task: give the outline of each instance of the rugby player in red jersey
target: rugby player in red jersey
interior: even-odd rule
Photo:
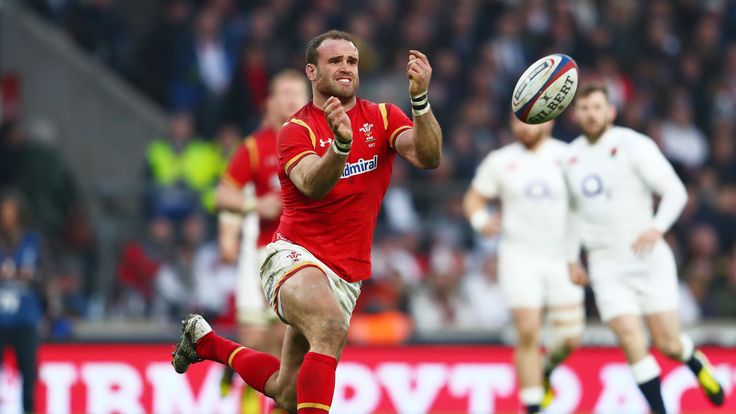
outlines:
[[[436,168],[441,160],[441,129],[430,109],[427,92],[431,76],[431,67],[426,56],[417,50],[409,51],[407,70],[413,117],[412,123],[396,105],[375,103],[355,97],[358,86],[358,52],[350,35],[339,31],[329,31],[309,41],[306,52],[306,74],[312,85],[313,100],[295,114],[278,134],[279,171],[284,209],[279,227],[261,269],[261,280],[266,297],[281,319],[288,324],[281,360],[247,348],[216,335],[200,315],[190,315],[183,323],[183,335],[176,347],[172,362],[177,372],[185,372],[191,363],[206,359],[230,365],[252,387],[275,399],[282,408],[301,414],[329,412],[334,390],[336,365],[346,341],[350,317],[360,291],[361,281],[370,277],[370,248],[381,201],[389,183],[393,159],[397,153],[418,168]]]

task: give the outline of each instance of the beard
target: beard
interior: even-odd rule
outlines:
[[[608,123],[601,123],[603,124],[586,125],[582,128],[585,135],[590,138],[596,139],[600,137],[604,133],[608,126]]]
[[[539,144],[542,139],[543,139],[544,135],[540,133],[536,135],[528,137],[524,137],[524,138],[519,140],[522,144],[525,147],[529,149],[534,148]]]
[[[333,79],[327,76],[320,76],[316,84],[317,91],[324,96],[334,96],[344,103],[354,98],[356,94],[359,84],[359,79],[356,74],[353,78],[353,82],[348,86],[343,86],[339,84]]]

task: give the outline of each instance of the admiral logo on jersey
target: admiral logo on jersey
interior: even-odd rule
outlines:
[[[373,159],[365,160],[361,158],[354,163],[346,163],[343,173],[340,178],[348,178],[352,176],[361,174],[375,170],[378,168],[378,156],[374,155]]]

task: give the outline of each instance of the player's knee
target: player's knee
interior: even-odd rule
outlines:
[[[668,357],[672,359],[677,359],[681,356],[682,352],[682,346],[681,342],[679,338],[675,336],[676,337],[660,338],[655,338],[654,343],[659,352]]]
[[[518,340],[517,342],[520,347],[534,347],[538,346],[540,333],[540,328],[537,326],[532,326],[530,323],[529,325],[523,326],[518,327],[517,332]]]
[[[341,317],[331,317],[322,321],[320,330],[314,341],[310,340],[312,347],[316,345],[337,351],[341,350],[344,346],[347,339],[349,324]]]

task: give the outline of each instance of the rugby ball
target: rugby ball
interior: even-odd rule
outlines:
[[[557,117],[568,107],[575,95],[578,84],[578,68],[576,62],[569,56],[562,54],[553,54],[541,58],[529,67],[521,76],[514,89],[511,104],[514,114],[523,122],[530,124],[540,124],[551,120]]]

